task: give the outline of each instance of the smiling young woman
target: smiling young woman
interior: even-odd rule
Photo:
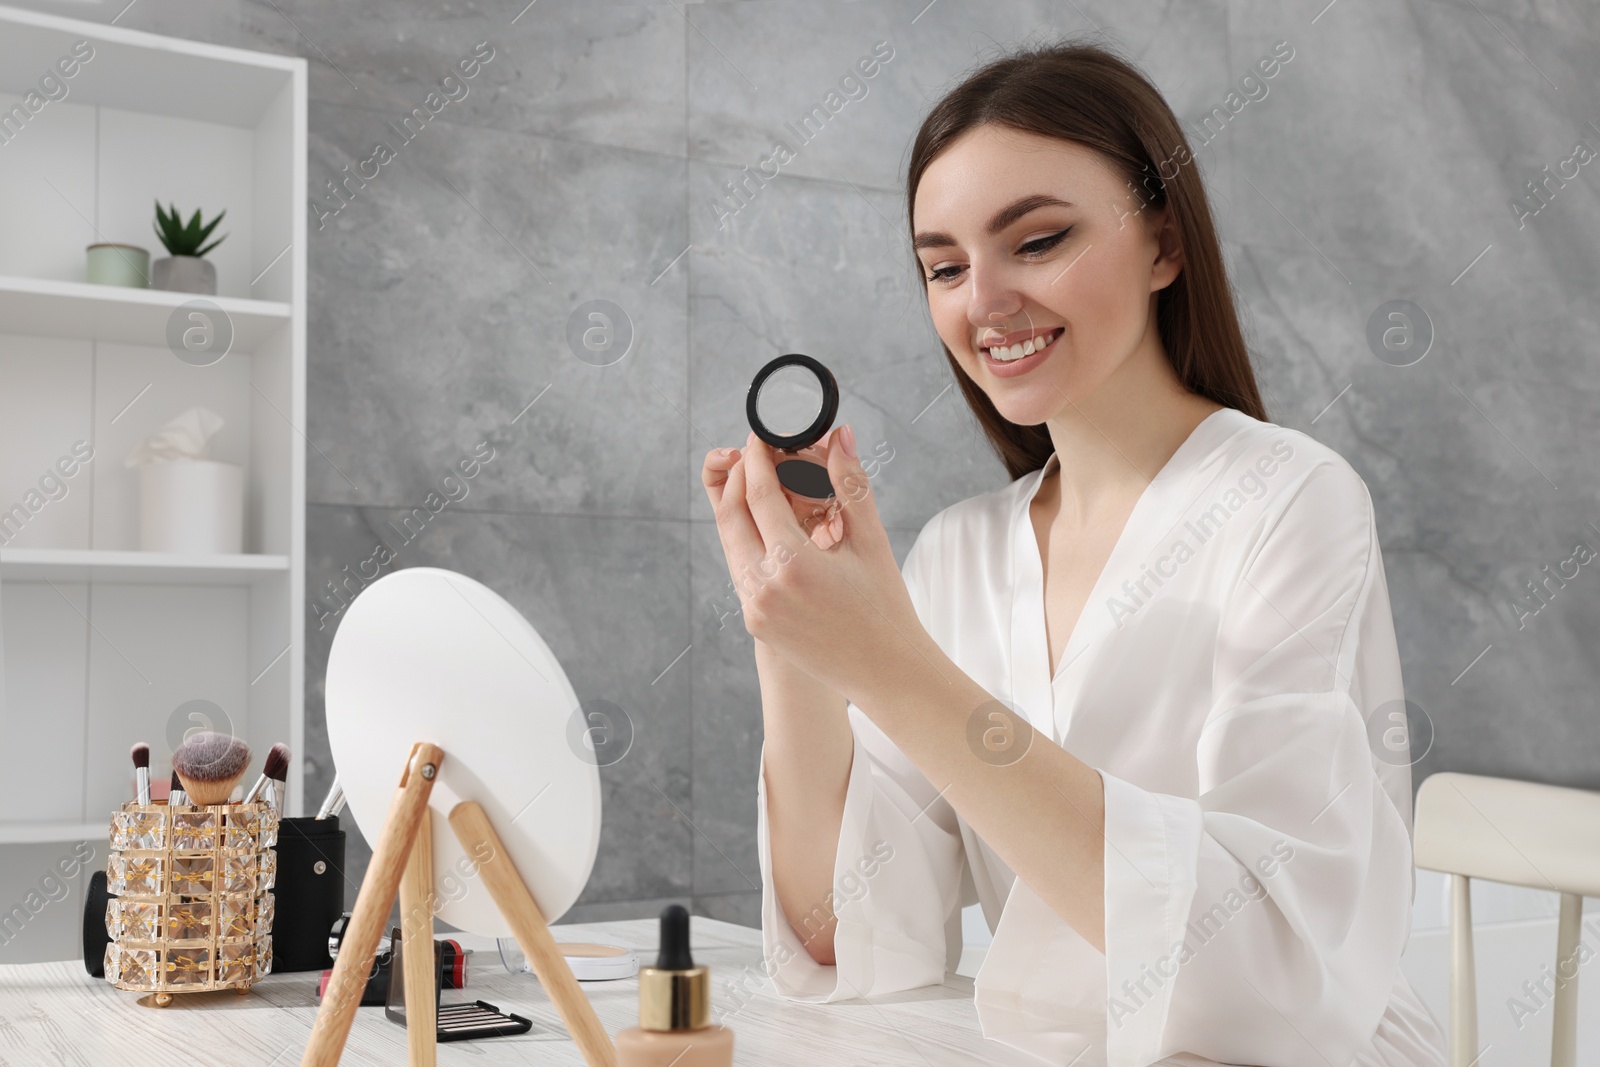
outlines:
[[[916,263],[951,372],[1012,481],[935,513],[897,569],[847,427],[830,438],[825,455],[833,485],[848,487],[826,523],[800,529],[801,502],[784,497],[765,445],[711,453],[703,475],[731,572],[772,574],[740,590],[746,626],[755,638],[765,726],[757,803],[766,961],[781,996],[825,1002],[938,984],[960,955],[961,907],[979,903],[994,938],[973,985],[984,1034],[1055,1063],[1443,1066],[1443,1032],[1399,971],[1413,896],[1410,763],[1374,753],[1367,727],[1404,699],[1399,660],[1370,495],[1351,465],[1325,444],[1265,420],[1200,177],[1181,129],[1158,90],[1126,61],[1095,45],[1024,48],[980,68],[935,105],[914,140],[906,201]]]

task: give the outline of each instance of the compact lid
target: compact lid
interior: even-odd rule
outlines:
[[[838,413],[839,391],[834,375],[819,361],[801,353],[789,353],[773,359],[758,371],[747,394],[747,417],[755,436],[773,448],[792,454],[808,448],[826,436]],[[788,490],[806,498],[827,499],[836,495],[825,465],[806,459],[778,459],[776,470],[780,481]]]
[[[790,352],[767,363],[757,374],[747,394],[747,416],[752,429],[760,439],[775,448],[795,452],[813,444],[825,436],[837,415],[839,392],[834,376],[823,364],[807,355]]]

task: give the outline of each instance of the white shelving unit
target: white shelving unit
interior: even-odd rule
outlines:
[[[151,743],[153,779],[167,780],[172,745],[206,719],[247,739],[259,760],[276,740],[292,747],[288,814],[300,814],[303,713],[307,74],[305,60],[202,44],[0,6],[0,596],[5,700],[0,728],[7,765],[0,777],[0,962],[69,958],[79,951],[82,882],[104,864],[108,816],[131,792],[130,745]],[[139,551],[138,471],[123,462],[135,446],[176,415],[201,404],[225,418],[210,457],[246,467],[244,553],[203,556]],[[217,232],[228,237],[207,257],[218,267],[216,297],[87,284],[85,246],[100,242],[133,243],[165,256],[151,225],[156,199],[184,213],[228,211]],[[187,351],[169,339],[194,300],[233,337],[225,354]],[[65,900],[50,891],[61,865],[86,840],[97,850]]]

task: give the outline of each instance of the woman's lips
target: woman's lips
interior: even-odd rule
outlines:
[[[995,376],[1007,378],[1027,373],[1043,362],[1051,353],[1063,332],[1060,327],[1043,336],[1049,337],[1048,343],[1031,354],[1011,361],[996,360],[989,355],[988,349],[980,348],[980,359],[984,366]]]

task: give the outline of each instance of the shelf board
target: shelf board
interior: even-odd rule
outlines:
[[[0,20],[6,24],[0,35],[0,91],[20,95],[36,88],[37,79],[80,38],[92,41],[95,56],[80,66],[70,82],[72,102],[190,118],[201,121],[254,128],[291,80],[305,77],[306,59],[178,39],[103,23],[88,23],[60,16],[0,6]]]
[[[223,312],[233,327],[234,338],[230,352],[251,353],[265,336],[292,320],[292,305],[285,303],[76,282],[0,275],[0,332],[167,347],[168,322],[183,304],[196,299],[207,300]]]
[[[289,557],[281,555],[243,554],[206,555],[133,551],[0,548],[0,577],[10,581],[45,581],[158,584],[248,585],[288,573]]]
[[[102,841],[110,838],[110,818],[104,820],[90,823],[46,821],[0,822],[0,844],[48,843],[82,841]]]

